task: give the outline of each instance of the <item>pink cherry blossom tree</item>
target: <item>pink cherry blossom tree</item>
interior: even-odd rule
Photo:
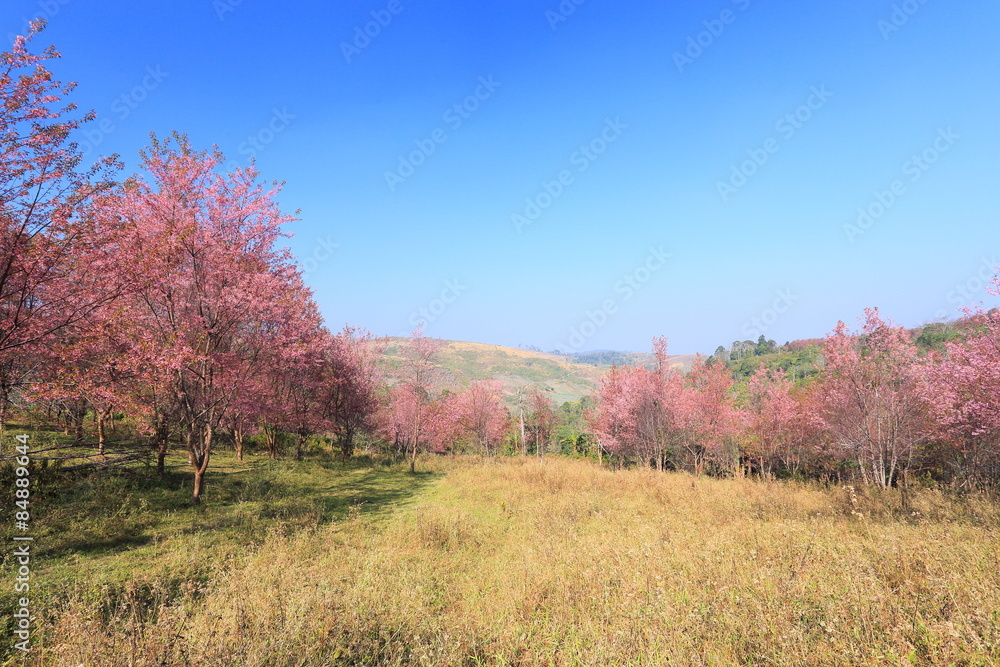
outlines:
[[[904,329],[882,319],[877,309],[867,309],[860,334],[851,333],[841,321],[824,341],[825,373],[822,379],[823,417],[834,442],[857,462],[864,481],[884,488],[901,481],[905,486],[907,474],[921,445],[927,441],[932,431],[927,419],[928,411],[919,389],[920,381],[916,347]]]
[[[141,321],[138,350],[143,350],[152,365],[169,368],[169,405],[164,411],[178,421],[195,475],[192,503],[199,503],[211,455],[213,435],[243,392],[257,384],[255,379],[312,352],[320,317],[288,250],[277,246],[282,226],[291,219],[276,206],[277,185],[265,190],[252,167],[224,175],[215,172],[222,165],[222,155],[196,152],[183,135],[175,135],[164,143],[153,137],[150,148],[142,153],[145,175],[136,175],[126,182],[116,214],[124,220],[123,251],[142,262],[133,262],[134,275],[129,306]]]
[[[324,370],[320,388],[320,409],[330,420],[332,429],[338,439],[343,464],[352,456],[356,437],[361,433],[374,431],[377,426],[377,419],[385,381],[383,369],[379,361],[385,350],[385,343],[374,339],[369,332],[346,326],[332,341],[324,360]]]
[[[776,466],[794,468],[797,460],[796,450],[801,444],[803,419],[800,404],[792,395],[794,384],[784,371],[767,370],[762,364],[748,381],[746,387],[743,413],[746,436],[744,448],[745,455],[756,463],[757,470],[764,476],[772,476]]]
[[[944,357],[930,356],[922,366],[927,380],[924,385],[924,394],[939,428],[938,432],[948,449],[948,461],[953,468],[952,472],[962,485],[973,487],[994,486],[1000,482],[1000,310],[984,311],[980,308],[971,308],[967,310],[968,325],[964,339],[947,343]],[[1000,294],[1000,274],[994,278],[989,291],[995,295]]]
[[[75,116],[76,104],[62,102],[76,84],[56,81],[46,64],[60,55],[52,46],[34,54],[29,47],[44,27],[44,21],[32,21],[27,35],[17,37],[9,50],[0,54],[0,247],[0,427],[10,394],[32,370],[27,360],[43,349],[55,332],[86,317],[92,309],[114,297],[113,281],[93,280],[107,268],[99,255],[87,258],[93,249],[101,250],[83,213],[94,198],[111,186],[111,177],[119,166],[115,157],[103,159],[90,169],[81,170],[82,156],[71,135],[83,124],[94,119],[93,112]]]
[[[422,327],[417,327],[403,346],[402,378],[398,390],[394,392],[393,410],[394,414],[393,423],[399,427],[396,437],[408,450],[411,473],[415,472],[415,464],[423,433],[427,408],[432,399],[432,392],[438,373],[436,358],[442,345],[440,341],[428,338],[423,334]]]

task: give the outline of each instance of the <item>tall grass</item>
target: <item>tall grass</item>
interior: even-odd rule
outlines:
[[[429,462],[435,472],[409,501],[373,514],[355,509],[296,531],[274,530],[261,544],[212,563],[210,575],[178,583],[135,569],[133,580],[110,596],[96,596],[84,586],[39,611],[44,621],[29,665],[195,665],[453,665],[1000,664],[1000,509],[983,499],[955,499],[931,489],[912,494],[905,512],[894,493],[745,480],[718,480],[644,470],[610,471],[584,461],[499,459],[495,461]]]

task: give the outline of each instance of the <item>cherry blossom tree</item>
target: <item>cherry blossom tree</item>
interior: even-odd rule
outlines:
[[[723,472],[736,472],[739,465],[739,452],[736,443],[736,436],[740,421],[740,415],[733,402],[733,378],[722,364],[708,364],[705,358],[699,357],[695,361],[685,380],[686,391],[679,403],[681,414],[677,420],[684,428],[682,453],[687,464],[691,466],[696,474],[704,472],[708,463],[713,462]]]
[[[680,454],[678,449],[686,440],[691,400],[691,396],[680,373],[670,367],[667,358],[667,340],[661,337],[653,340],[654,353],[657,361],[655,370],[638,367],[613,368],[602,380],[598,392],[596,408],[588,418],[602,447],[613,454],[636,459],[661,470]]]
[[[946,343],[944,359],[932,354],[923,365],[927,380],[924,385],[924,394],[939,428],[939,433],[949,450],[948,460],[961,484],[975,487],[992,486],[1000,483],[1000,310],[984,311],[980,308],[971,308],[966,311],[968,323],[964,340]],[[989,292],[1000,296],[1000,274],[993,279]]]
[[[383,372],[379,360],[385,350],[385,344],[375,340],[369,332],[346,326],[332,341],[324,360],[325,367],[320,389],[321,395],[321,410],[328,416],[339,443],[343,464],[352,456],[356,437],[360,433],[375,430],[384,380]]]
[[[154,135],[149,149],[142,152],[142,165],[152,182],[139,174],[126,181],[119,206],[111,213],[126,221],[122,244],[129,257],[136,257],[130,306],[141,320],[136,350],[144,350],[150,360],[170,370],[170,414],[178,421],[195,475],[192,503],[199,503],[211,454],[213,434],[243,391],[255,385],[255,379],[297,355],[310,355],[321,320],[288,250],[276,246],[283,225],[291,219],[276,206],[277,185],[265,191],[252,167],[224,175],[215,173],[222,163],[222,155],[196,152],[183,135],[161,142]]]
[[[926,404],[921,396],[917,349],[904,329],[883,320],[877,309],[867,309],[860,334],[851,333],[841,321],[824,341],[823,353],[827,362],[822,382],[823,415],[831,436],[839,446],[857,461],[865,481],[884,488],[899,482],[904,484],[918,448],[926,441],[931,433]]]
[[[528,405],[529,409],[527,421],[527,432],[535,448],[535,452],[540,458],[544,457],[553,439],[557,423],[557,415],[553,401],[547,396],[534,387],[528,398]]]
[[[420,446],[428,405],[432,399],[432,390],[437,376],[436,357],[442,344],[436,340],[427,338],[423,333],[422,327],[417,327],[403,346],[402,381],[398,391],[394,392],[393,410],[395,414],[392,421],[399,427],[396,436],[409,450],[410,472],[415,472],[416,457]]]
[[[796,459],[795,452],[802,435],[802,416],[799,403],[792,395],[794,384],[784,371],[773,371],[761,366],[747,382],[744,406],[745,426],[747,437],[744,448],[745,455],[756,462],[757,468],[762,475],[769,476],[774,472],[775,466],[794,467],[790,464]]]
[[[492,380],[473,381],[466,390],[451,397],[450,405],[453,411],[453,421],[458,427],[459,433],[472,442],[487,456],[495,455],[500,444],[509,427],[509,414],[504,406],[502,388],[499,382]]]
[[[44,27],[44,21],[32,21],[27,35],[17,37],[9,51],[0,53],[0,178],[0,357],[6,358],[16,350],[42,342],[58,330],[85,317],[94,307],[114,297],[114,292],[96,288],[105,283],[83,278],[100,274],[108,265],[92,266],[84,259],[93,244],[89,226],[81,222],[81,212],[95,196],[112,186],[111,177],[119,166],[115,157],[104,159],[89,169],[81,171],[82,154],[71,138],[74,131],[94,118],[93,112],[73,117],[77,105],[61,102],[76,86],[56,81],[45,64],[60,55],[52,46],[36,54],[28,50],[31,42]]]

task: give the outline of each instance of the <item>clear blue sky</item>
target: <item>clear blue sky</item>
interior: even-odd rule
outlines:
[[[250,0],[127,3],[116,0],[6,0],[0,14],[5,41],[33,16],[49,16],[49,27],[38,40],[63,52],[56,74],[80,82],[73,101],[106,119],[103,128],[91,123],[92,154],[118,152],[132,169],[149,132],[186,131],[198,147],[219,146],[230,159],[245,162],[253,150],[263,177],[287,181],[281,200],[285,210],[302,209],[289,243],[308,269],[307,277],[331,329],[350,323],[380,334],[401,335],[425,317],[430,336],[549,348],[647,350],[652,336],[667,335],[673,352],[703,352],[762,331],[777,342],[826,334],[840,318],[852,323],[870,305],[908,326],[955,314],[957,305],[987,298],[978,277],[1000,259],[1000,2],[858,0],[834,5],[773,0],[583,2],[540,0],[495,3],[368,1],[266,3]],[[858,225],[859,207],[873,214]]]

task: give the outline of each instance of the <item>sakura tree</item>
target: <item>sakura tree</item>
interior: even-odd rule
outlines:
[[[677,448],[684,440],[691,397],[680,374],[669,366],[667,358],[667,340],[661,337],[654,339],[653,345],[657,362],[655,370],[638,367],[615,367],[603,378],[599,387],[595,410],[588,417],[603,449],[621,457],[634,458],[662,470],[677,453]]]
[[[802,419],[799,402],[792,395],[794,384],[784,371],[768,370],[762,364],[746,384],[744,406],[745,428],[747,437],[744,446],[744,454],[754,461],[761,475],[770,476],[777,466],[792,468],[797,457],[796,450],[800,443]]]
[[[116,157],[104,159],[90,169],[80,171],[82,155],[71,136],[82,124],[94,119],[93,112],[74,117],[75,104],[61,102],[76,85],[55,80],[45,64],[60,55],[52,46],[33,54],[28,46],[44,27],[44,21],[32,21],[27,35],[17,37],[10,50],[0,54],[0,178],[0,363],[19,349],[46,341],[54,332],[85,317],[96,306],[115,296],[93,280],[76,280],[70,275],[73,263],[78,271],[89,266],[84,258],[95,246],[90,227],[80,222],[81,212],[94,197],[111,186],[110,176],[118,167]]]
[[[927,419],[927,407],[921,395],[917,350],[904,329],[882,319],[877,309],[866,309],[861,333],[852,333],[841,321],[824,341],[823,353],[826,359],[826,370],[822,379],[823,417],[836,444],[858,462],[864,481],[884,488],[905,481],[919,447],[929,438],[932,431]]]
[[[923,366],[926,373],[925,396],[940,429],[939,433],[949,451],[948,459],[953,467],[953,472],[963,485],[974,487],[993,486],[1000,482],[1000,310],[984,311],[980,308],[967,310],[968,324],[964,340],[947,342],[944,359],[931,356]],[[1000,274],[989,289],[991,294],[1000,295]]]
[[[409,450],[410,472],[415,472],[415,463],[420,444],[428,405],[432,399],[432,390],[437,376],[436,357],[442,345],[439,341],[427,338],[423,333],[422,327],[417,327],[403,346],[402,379],[398,390],[394,392],[393,410],[394,414],[393,422],[399,428],[396,437],[402,441]]]
[[[495,455],[509,427],[509,414],[504,406],[502,388],[498,381],[492,380],[473,381],[466,390],[452,397],[450,404],[453,422],[457,425],[460,433],[475,444],[487,456]]]
[[[148,150],[141,152],[144,174],[127,180],[114,213],[125,221],[122,251],[144,261],[135,263],[130,307],[141,321],[136,349],[144,351],[151,367],[171,368],[168,413],[178,420],[195,475],[192,503],[199,503],[212,450],[212,437],[242,392],[255,385],[257,378],[297,355],[308,356],[318,338],[319,315],[288,250],[277,246],[282,226],[292,218],[282,213],[276,204],[277,184],[268,189],[259,184],[253,167],[222,175],[215,171],[222,165],[222,155],[195,151],[183,135],[161,142],[154,136]]]
[[[704,472],[708,463],[713,462],[722,472],[731,473],[737,471],[740,453],[736,443],[737,433],[742,419],[733,402],[733,378],[722,364],[708,364],[705,358],[699,357],[695,361],[685,380],[686,391],[679,403],[680,415],[677,420],[684,428],[682,451],[687,464],[691,466],[696,474]]]
[[[375,430],[384,380],[380,359],[386,346],[373,338],[369,332],[346,326],[337,336],[333,338],[324,359],[324,370],[320,388],[321,411],[330,419],[332,428],[339,442],[342,460],[344,464],[352,455],[357,434]]]
[[[528,405],[529,409],[527,423],[527,432],[534,446],[536,454],[542,459],[552,442],[557,424],[557,415],[553,401],[535,386],[528,398]]]

